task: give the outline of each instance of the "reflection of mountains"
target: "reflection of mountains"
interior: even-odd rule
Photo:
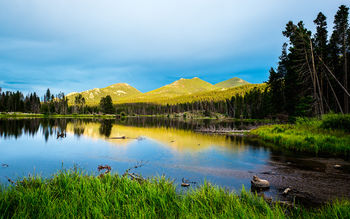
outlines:
[[[106,139],[110,142],[120,145],[127,145],[136,140],[137,137],[144,136],[153,139],[177,150],[200,150],[209,147],[213,145],[234,148],[243,148],[244,142],[241,137],[232,137],[209,135],[196,133],[191,130],[197,129],[214,127],[221,128],[234,128],[244,125],[233,122],[217,122],[209,120],[193,120],[186,121],[161,118],[154,118],[145,117],[141,118],[128,118],[124,120],[83,119],[0,119],[0,138],[11,138],[9,137],[19,138],[23,135],[34,136],[41,132],[47,142],[49,136],[56,136],[57,133],[71,132],[76,136],[84,135],[98,139],[105,139],[111,137],[125,136],[130,139],[118,140]]]
[[[117,145],[127,145],[135,141],[140,137],[144,137],[152,139],[168,146],[176,150],[182,151],[183,150],[200,150],[214,146],[212,145],[219,146],[228,147],[239,150],[245,146],[243,138],[236,136],[229,137],[220,135],[210,135],[198,133],[188,130],[164,127],[141,127],[127,126],[109,123],[107,121],[100,123],[67,123],[67,132],[77,134],[78,131],[80,135],[82,135],[97,139],[106,139],[107,141]],[[120,137],[125,135],[126,139],[111,139],[111,137]]]

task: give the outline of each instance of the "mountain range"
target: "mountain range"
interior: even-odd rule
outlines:
[[[207,96],[214,95],[218,93],[226,93],[235,88],[245,85],[247,89],[251,87],[252,84],[237,77],[224,81],[214,85],[198,78],[197,76],[191,79],[186,79],[182,78],[172,83],[151,91],[144,93],[141,92],[135,88],[125,83],[117,83],[104,88],[96,88],[81,92],[80,94],[84,97],[87,105],[95,105],[99,104],[101,98],[110,95],[114,103],[127,103],[144,102],[165,103],[174,102],[173,99],[189,98],[202,95]],[[69,105],[70,104],[74,104],[74,99],[79,93],[73,92],[67,95]]]

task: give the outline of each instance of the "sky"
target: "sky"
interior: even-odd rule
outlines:
[[[68,93],[103,87],[122,82],[127,83],[143,92],[152,90],[179,79],[198,77],[214,84],[233,77],[238,77],[253,83],[262,83],[268,79],[268,70],[272,67],[276,67],[283,43],[287,40],[281,35],[287,22],[291,20],[295,22],[303,20],[308,29],[314,30],[313,21],[321,10],[327,17],[331,32],[334,15],[341,4],[349,5],[348,0],[192,0],[38,0],[0,0],[0,87],[4,90],[19,90],[25,93],[35,91],[42,95],[48,87],[55,93],[61,92]]]

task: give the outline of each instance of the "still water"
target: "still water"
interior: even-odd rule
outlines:
[[[133,171],[145,177],[160,176],[164,175],[180,185],[182,178],[198,183],[192,186],[197,186],[206,181],[231,189],[240,190],[243,185],[246,189],[250,189],[250,181],[253,175],[258,175],[263,178],[270,180],[272,188],[266,194],[273,196],[278,196],[284,187],[292,186],[297,190],[315,195],[321,194],[326,199],[331,197],[350,196],[349,184],[344,184],[350,180],[349,162],[339,159],[316,158],[287,153],[274,152],[262,145],[245,137],[218,135],[200,133],[195,131],[204,128],[231,128],[246,129],[257,124],[234,123],[232,122],[188,121],[168,120],[156,118],[133,118],[124,120],[36,119],[0,120],[0,175],[0,181],[3,185],[8,183],[8,178],[14,180],[21,177],[36,174],[46,177],[50,176],[63,168],[69,169],[75,166],[88,173],[98,174],[97,165],[111,165],[112,171],[122,174],[127,169],[141,162],[145,165]],[[331,169],[334,164],[340,164],[344,167],[341,171]],[[341,188],[330,189],[326,179],[332,184]],[[317,180],[323,180],[324,185],[318,185]],[[327,186],[327,191],[315,188]],[[335,174],[335,179],[330,180],[331,174]],[[124,136],[126,139],[115,139]],[[56,136],[64,132],[62,137]]]

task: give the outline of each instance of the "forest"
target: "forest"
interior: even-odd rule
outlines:
[[[209,117],[214,113],[219,113],[229,117],[238,118],[252,118],[256,119],[278,117],[317,117],[330,112],[345,114],[349,114],[349,89],[348,64],[350,60],[350,45],[349,8],[342,4],[334,17],[333,32],[328,34],[328,26],[326,17],[321,11],[314,20],[315,28],[315,34],[307,29],[302,21],[295,23],[291,21],[287,23],[283,34],[287,41],[282,45],[282,49],[277,68],[270,68],[270,75],[266,84],[246,87],[244,92],[238,92],[234,95],[220,99],[214,98],[219,94],[214,92],[209,95],[201,98],[195,95],[177,98],[172,102],[164,104],[139,102],[114,104],[109,96],[102,98],[100,104],[96,106],[86,106],[84,98],[80,95],[76,96],[73,105],[68,105],[68,98],[62,93],[55,95],[48,89],[44,97],[40,97],[34,92],[25,96],[20,92],[0,91],[0,112],[18,112],[52,114],[94,114],[98,113],[136,115],[150,115],[161,114],[165,115],[188,112],[200,112]]]

